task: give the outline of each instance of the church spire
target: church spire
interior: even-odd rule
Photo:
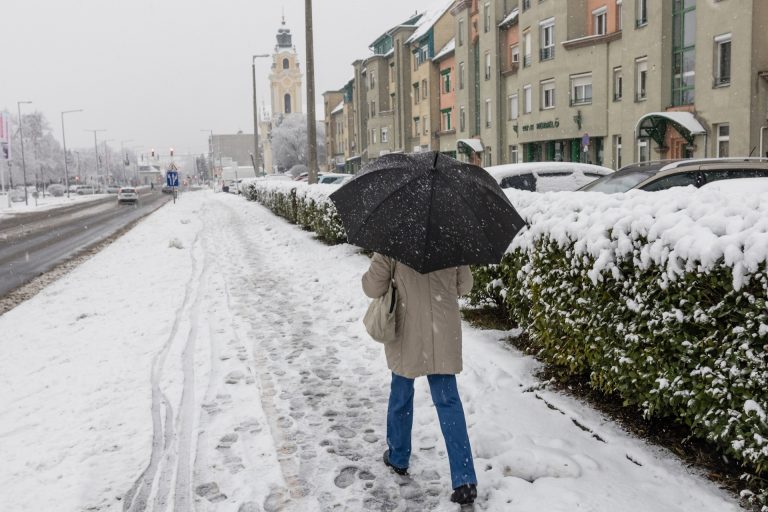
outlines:
[[[292,48],[292,36],[290,30],[286,27],[285,16],[283,11],[282,20],[282,26],[278,29],[277,38],[277,45],[278,49],[283,48]]]

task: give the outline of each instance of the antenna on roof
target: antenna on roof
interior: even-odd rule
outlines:
[[[283,5],[282,10],[282,25],[285,25],[285,10]]]

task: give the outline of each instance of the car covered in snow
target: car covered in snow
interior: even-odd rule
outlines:
[[[571,162],[528,162],[526,163],[507,164],[487,167],[484,169],[489,172],[503,189],[512,188],[537,192],[560,191],[574,191],[587,184],[615,172],[609,168],[595,165]]]
[[[768,159],[754,158],[710,158],[708,159],[692,159],[669,161],[653,161],[628,165],[611,175],[599,179],[581,188],[581,191],[612,193],[620,193],[632,190],[657,191],[676,187],[691,186],[698,188],[716,181],[749,178],[768,178]]]
[[[318,178],[318,183],[323,184],[333,184],[340,185],[350,180],[353,176],[352,174],[336,173],[325,173]]]
[[[66,190],[65,186],[60,184],[52,184],[47,187],[46,192],[50,195],[56,197],[60,197],[64,195]]]

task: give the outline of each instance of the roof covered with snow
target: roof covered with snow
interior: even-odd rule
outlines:
[[[453,0],[441,0],[420,19],[415,31],[406,42],[406,44],[419,40],[423,37],[428,34],[429,31],[453,4]]]
[[[504,28],[513,24],[516,22],[519,14],[519,9],[515,8],[509,13],[498,26]]]
[[[342,99],[337,106],[331,111],[331,115],[341,112],[343,110],[344,102]]]
[[[455,38],[453,38],[442,48],[438,52],[432,60],[434,61],[438,61],[454,52],[455,50]]]

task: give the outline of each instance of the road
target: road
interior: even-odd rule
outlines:
[[[107,238],[126,226],[155,210],[170,200],[171,196],[162,194],[158,191],[145,190],[141,192],[139,204],[135,206],[127,204],[117,205],[115,195],[106,195],[103,199],[45,211],[20,214],[0,221],[0,298],[6,294],[73,257],[85,249]]]

